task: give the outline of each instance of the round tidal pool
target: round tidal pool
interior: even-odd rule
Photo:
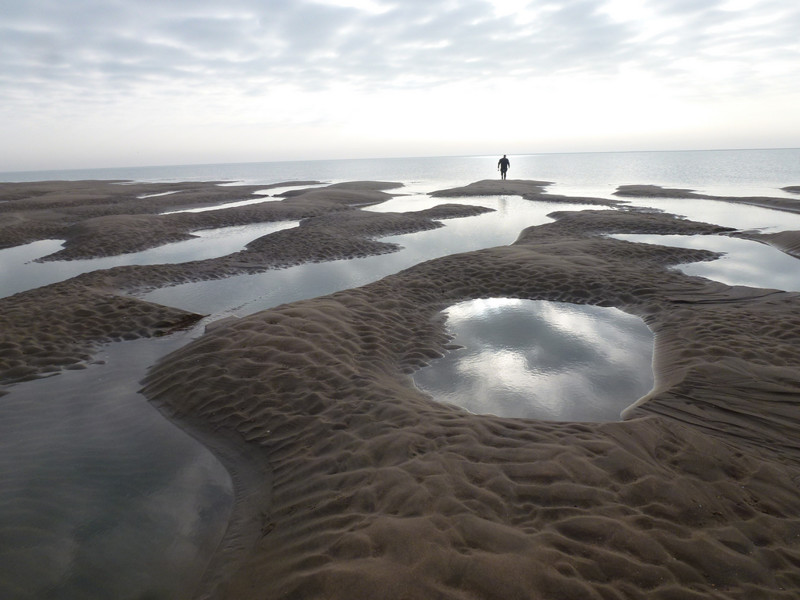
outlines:
[[[453,343],[460,347],[413,374],[415,385],[438,401],[459,406],[473,413],[557,421],[620,421],[620,413],[651,390],[653,383],[652,360],[654,336],[641,319],[614,308],[543,301],[497,298],[466,301],[446,309],[448,331],[454,336]]]

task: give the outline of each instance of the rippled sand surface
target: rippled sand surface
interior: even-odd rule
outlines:
[[[367,285],[217,323],[203,336],[161,360],[148,374],[143,392],[155,403],[223,456],[238,488],[234,516],[199,593],[218,598],[541,598],[554,599],[797,598],[800,593],[800,466],[797,440],[800,435],[800,296],[794,292],[732,286],[686,275],[669,267],[716,257],[711,251],[624,242],[605,234],[752,234],[618,205],[572,213],[566,204],[553,223],[526,228],[511,245],[440,257]],[[612,306],[643,319],[656,336],[653,391],[615,423],[550,422],[477,415],[433,401],[414,386],[410,374],[442,354],[450,343],[439,311],[458,302],[490,296]],[[419,214],[393,213],[366,215],[355,206],[379,200],[387,184],[361,183],[297,194],[258,210],[316,210],[294,233],[271,234],[237,257],[177,265],[127,267],[91,274],[0,300],[4,354],[0,374],[5,384],[86,361],[96,344],[113,339],[166,333],[199,317],[122,295],[139,289],[297,263],[393,251],[374,237],[438,226],[437,219],[475,214],[456,203]],[[249,464],[269,464],[269,485],[259,485]],[[468,193],[497,193],[498,182],[481,182]],[[540,182],[516,184],[534,202]],[[798,235],[788,231],[778,246],[788,249]],[[150,199],[174,202],[176,193]]]

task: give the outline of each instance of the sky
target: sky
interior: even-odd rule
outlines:
[[[787,0],[0,0],[0,171],[318,159],[604,151],[800,147],[800,1]]]

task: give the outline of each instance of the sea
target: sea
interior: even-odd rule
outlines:
[[[690,188],[704,193],[724,195],[786,195],[779,188],[789,185],[800,185],[800,148],[772,149],[667,151],[647,151],[510,155],[511,165],[508,175],[510,179],[532,179],[552,182],[551,193],[607,197],[620,185],[648,183],[668,187]],[[89,169],[54,171],[0,172],[0,181],[15,182],[26,181],[104,179],[157,182],[204,181],[238,182],[244,184],[270,184],[287,181],[316,180],[332,183],[357,180],[397,181],[403,183],[413,191],[427,184],[456,185],[497,177],[497,156],[436,157],[295,161]]]
[[[204,326],[215,319],[244,316],[285,303],[362,285],[438,256],[512,243],[524,227],[548,222],[551,211],[597,208],[579,201],[566,205],[548,202],[546,194],[611,198],[620,185],[650,184],[730,197],[763,196],[800,199],[782,188],[800,185],[800,149],[731,150],[510,155],[509,178],[548,181],[544,198],[536,203],[512,196],[446,200],[488,206],[495,211],[474,217],[447,220],[441,229],[384,238],[401,246],[401,251],[381,256],[306,265],[258,274],[163,288],[144,295],[143,299],[210,315],[193,330],[165,338],[116,343],[103,347],[89,367],[9,387],[0,400],[0,598],[54,598],[179,599],[192,597],[204,569],[223,536],[233,506],[234,486],[223,465],[204,447],[161,415],[137,390],[150,365],[203,333]],[[93,179],[173,183],[214,180],[223,185],[269,185],[299,181],[337,182],[367,180],[402,183],[394,198],[367,210],[386,211],[420,210],[442,202],[428,193],[497,177],[497,156],[366,159],[165,166],[0,173],[0,182]],[[0,251],[0,298],[99,268],[209,258],[233,252],[257,237],[298,224],[289,222],[197,233],[201,238],[120,257],[40,264],[35,259],[58,250],[61,240],[48,240]],[[682,271],[731,284],[800,291],[798,260],[763,244],[720,236],[631,236],[632,241],[701,247],[725,253],[720,260],[679,266]],[[631,204],[736,228],[766,231],[800,230],[800,214],[710,200],[647,199],[627,199]],[[500,315],[507,331],[546,330],[547,324],[515,321],[514,312],[532,312],[516,304],[504,308],[496,304],[477,313],[485,326],[490,315]],[[503,366],[492,371],[509,372],[509,365],[527,363],[507,339]],[[639,336],[635,352],[644,362],[635,372],[649,372],[648,339]],[[471,368],[473,375],[500,355],[495,351]],[[526,375],[521,394],[542,383]],[[495,344],[499,327],[489,326]],[[559,419],[558,407],[546,407]]]

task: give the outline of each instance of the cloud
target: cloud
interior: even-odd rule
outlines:
[[[722,10],[723,3],[660,2],[638,12],[626,7],[642,3],[566,0],[558,3],[530,2],[531,13],[497,14],[490,1],[474,0],[463,2],[374,2],[372,10],[306,1],[268,3],[246,0],[224,2],[84,2],[4,2],[3,51],[0,68],[5,85],[37,92],[56,83],[84,91],[106,84],[123,82],[128,91],[167,81],[206,86],[246,86],[255,82],[279,82],[321,89],[342,80],[361,86],[405,84],[410,75],[433,84],[512,72],[518,76],[564,72],[612,72],[627,63],[675,74],[683,69],[673,63],[688,57],[714,63],[724,59],[747,65],[747,51],[758,51],[763,58],[791,56],[799,11],[782,2],[763,2],[775,19],[765,31],[747,26],[765,19],[746,11]],[[714,56],[718,47],[726,56]]]
[[[577,102],[610,113],[643,115],[641,102],[672,114],[677,123],[685,112],[699,115],[714,103],[730,105],[742,98],[796,97],[800,92],[796,63],[800,8],[794,0],[712,0],[702,3],[686,0],[299,0],[178,0],[167,3],[153,0],[0,0],[0,41],[0,133],[19,131],[21,114],[35,129],[77,119],[103,130],[125,118],[141,128],[159,114],[176,122],[273,125],[325,123],[332,129],[361,119],[356,111],[376,103],[389,107],[401,96],[406,104],[393,106],[394,113],[410,106],[436,106],[444,122],[453,103],[463,104],[458,113],[483,112],[493,90],[506,97],[523,95],[535,114]],[[615,95],[618,109],[611,105],[610,95]],[[741,106],[729,114],[748,112]]]

